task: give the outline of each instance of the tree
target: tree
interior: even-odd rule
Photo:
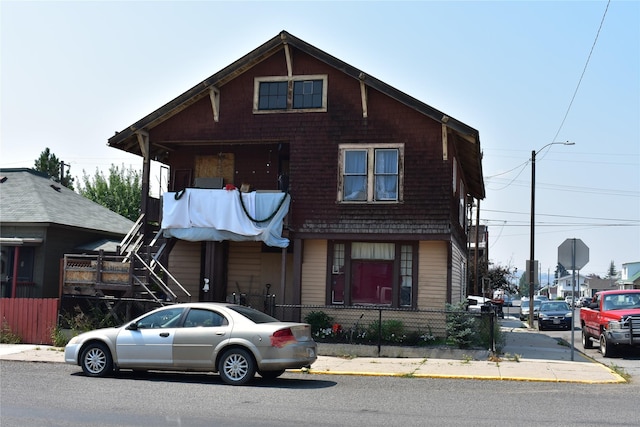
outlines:
[[[555,277],[554,284],[556,284],[558,279],[565,276],[569,275],[568,271],[566,269],[562,264],[558,263],[555,270],[554,277]]]
[[[78,192],[85,197],[135,222],[139,215],[141,203],[141,173],[130,167],[126,170],[123,164],[121,169],[112,164],[109,170],[109,176],[105,178],[104,174],[97,169],[92,181],[83,169],[83,175],[82,182],[78,188]]]
[[[40,155],[38,159],[35,160],[34,166],[37,171],[46,173],[55,181],[72,190],[74,189],[73,185],[74,179],[70,174],[69,168],[63,171],[64,167],[64,163],[59,160],[55,154],[51,153],[49,148],[47,147]]]
[[[477,295],[481,295],[485,291],[483,283],[487,283],[487,287],[486,291],[492,296],[494,291],[498,289],[503,289],[507,294],[512,294],[517,292],[516,286],[512,281],[515,276],[517,269],[512,270],[511,268],[499,265],[495,265],[491,262],[488,263],[482,259],[479,264],[481,275],[481,282],[478,287],[475,286],[474,279],[475,275],[469,272],[469,288],[467,293],[470,295],[477,293]]]
[[[610,279],[613,278],[617,277],[618,273],[615,267],[614,261],[612,260],[608,269],[606,278]]]

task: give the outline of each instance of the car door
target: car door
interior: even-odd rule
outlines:
[[[119,367],[158,368],[170,367],[173,363],[172,349],[176,331],[185,308],[172,307],[148,315],[131,324],[120,332],[116,340],[116,348],[117,362]]]
[[[192,308],[184,316],[183,327],[177,330],[175,335],[173,353],[174,367],[196,369],[215,370],[215,361],[214,352],[224,341],[229,339],[231,328],[229,319],[222,313],[214,309]]]

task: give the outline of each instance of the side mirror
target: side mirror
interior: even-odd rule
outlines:
[[[597,310],[599,310],[599,306],[597,302],[593,303],[591,303],[589,304],[589,308]]]
[[[138,326],[137,322],[132,322],[124,329],[129,330],[138,330]]]

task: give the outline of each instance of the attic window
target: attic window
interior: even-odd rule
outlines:
[[[254,104],[253,109],[254,113],[295,112],[326,112],[327,84],[327,75],[309,75],[307,76],[255,78],[254,83]]]

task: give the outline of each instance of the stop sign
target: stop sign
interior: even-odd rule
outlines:
[[[589,248],[579,239],[573,239],[566,239],[558,248],[558,263],[560,264],[568,270],[580,270],[589,262]]]

